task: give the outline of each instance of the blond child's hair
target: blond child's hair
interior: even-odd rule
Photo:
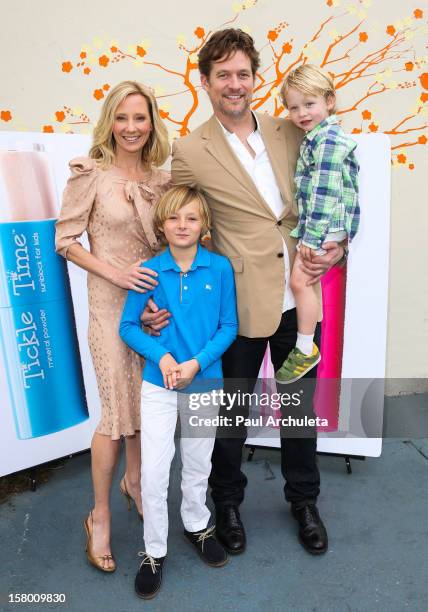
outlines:
[[[156,231],[160,232],[165,222],[169,217],[194,200],[198,202],[202,225],[201,237],[208,233],[211,227],[211,213],[204,195],[196,189],[186,186],[176,186],[165,192],[155,206],[153,218],[153,223]]]
[[[293,88],[307,95],[323,96],[326,101],[329,97],[335,98],[335,90],[333,81],[331,77],[323,72],[319,67],[311,64],[303,64],[289,73],[282,84],[280,95],[284,105],[287,108],[286,96],[288,91]],[[336,111],[335,104],[329,112],[333,115]]]

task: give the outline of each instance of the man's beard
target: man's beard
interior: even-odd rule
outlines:
[[[231,107],[226,104],[220,103],[220,109],[222,114],[228,117],[234,118],[238,118],[247,114],[247,113],[250,108],[251,98],[245,96],[242,100],[242,105],[236,108]]]

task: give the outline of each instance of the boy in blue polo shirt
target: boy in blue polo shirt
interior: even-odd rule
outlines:
[[[144,598],[152,598],[161,587],[162,569],[167,550],[168,518],[167,498],[170,466],[175,451],[174,438],[178,412],[186,420],[186,394],[192,393],[192,404],[195,404],[195,391],[211,392],[222,387],[221,357],[237,335],[236,297],[233,270],[227,258],[208,251],[199,244],[200,239],[210,228],[210,211],[202,194],[188,187],[174,187],[161,198],[154,212],[154,225],[164,236],[169,245],[164,252],[143,264],[157,273],[158,286],[146,293],[128,292],[120,326],[120,336],[127,344],[146,359],[143,377],[141,411],[141,443],[142,465],[141,475],[145,549],[135,583],[136,594]],[[214,536],[214,526],[208,527],[210,513],[206,505],[206,492],[215,437],[211,430],[210,436],[201,432],[199,437],[181,437],[182,475],[182,497],[181,514],[185,529],[184,534],[204,561],[213,566],[223,566],[227,561],[227,554]],[[159,337],[150,336],[141,330],[140,315],[151,296],[160,308],[166,308],[172,315],[169,324]],[[219,409],[212,404],[206,414],[212,418]],[[205,408],[199,407],[199,416],[203,417]]]

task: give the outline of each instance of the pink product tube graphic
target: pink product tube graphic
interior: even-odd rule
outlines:
[[[343,349],[346,288],[346,267],[334,266],[322,279],[323,313],[321,344],[320,350],[322,358],[318,368],[318,381],[314,401],[315,411],[318,417],[328,420],[328,426],[319,427],[319,431],[337,431],[339,420],[340,396]]]
[[[36,145],[34,151],[0,151],[0,339],[17,437],[22,440],[54,433],[78,424],[88,418],[88,413],[66,261],[55,253],[54,245],[55,229],[55,189],[46,154]]]

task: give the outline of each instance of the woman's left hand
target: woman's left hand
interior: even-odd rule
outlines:
[[[139,293],[144,293],[155,288],[158,283],[156,279],[158,275],[155,271],[141,266],[144,260],[138,260],[127,267],[120,269],[114,268],[114,272],[111,281],[116,285],[124,289],[133,290]]]
[[[140,283],[141,292],[144,293],[148,291],[153,290],[158,285],[158,281],[156,280],[157,274],[153,270],[149,268],[141,267],[140,270]]]

